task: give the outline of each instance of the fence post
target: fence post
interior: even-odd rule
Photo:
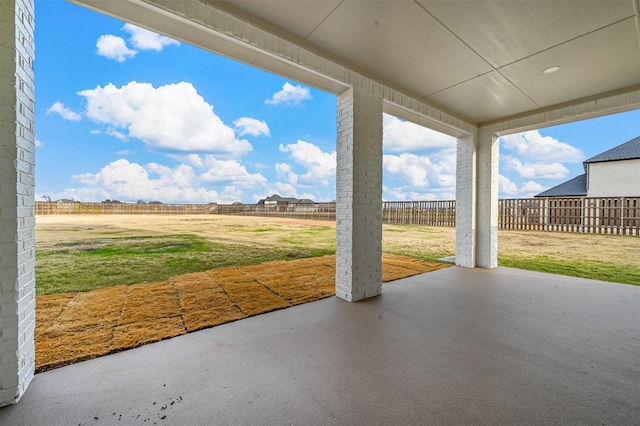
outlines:
[[[544,202],[543,213],[544,211],[544,223],[543,228],[545,232],[549,232],[549,198],[545,197]]]
[[[620,197],[620,217],[619,234],[621,235],[625,235],[624,220],[624,197]]]
[[[581,203],[580,208],[581,215],[580,220],[580,225],[579,230],[580,228],[580,233],[584,233],[584,226],[585,210],[585,206],[586,204],[585,199],[583,196],[580,200]]]

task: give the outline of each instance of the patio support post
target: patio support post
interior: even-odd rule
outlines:
[[[383,97],[354,88],[338,96],[337,105],[337,121],[336,222],[336,296],[349,301],[355,301],[379,295],[382,287],[382,167]]]
[[[456,204],[456,266],[492,268],[497,267],[498,233],[498,140],[496,136],[485,132],[480,132],[476,135],[457,138]]]
[[[477,207],[476,198],[476,177],[477,139],[475,135],[465,136],[457,139],[456,189],[456,207],[455,211],[456,219],[456,265],[466,267],[476,267],[476,255],[475,251],[476,243],[476,211]]]
[[[498,170],[499,144],[497,135],[480,131],[479,135],[477,157],[477,182],[476,225],[477,229],[476,250],[476,266],[484,268],[496,268],[498,261]]]
[[[34,129],[34,79],[32,66],[34,57],[34,0],[3,0],[0,16],[0,215],[1,222],[0,239],[0,407],[17,402],[23,394],[34,376],[35,364],[34,330],[35,325],[35,236],[34,195],[35,142]]]

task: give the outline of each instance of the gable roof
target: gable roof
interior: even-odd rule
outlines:
[[[587,196],[587,177],[586,173],[574,178],[549,189],[539,194],[535,195],[535,197],[551,197],[574,196]]]
[[[280,204],[284,204],[286,203],[291,204],[298,203],[301,201],[315,203],[311,200],[306,199],[304,200],[299,200],[295,198],[286,197],[282,197],[278,194],[274,194],[264,199],[259,200],[256,204],[261,205],[266,203],[264,202],[269,202],[273,203],[274,202]]]
[[[640,136],[627,142],[610,149],[604,152],[584,161],[583,164],[611,161],[615,161],[632,159],[636,159],[640,158]]]

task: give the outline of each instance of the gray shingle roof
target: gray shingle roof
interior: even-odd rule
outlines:
[[[551,197],[574,196],[587,196],[587,177],[586,173],[574,178],[549,189],[539,194],[535,195],[535,197]]]
[[[611,161],[634,159],[640,158],[640,136],[629,141],[588,159],[583,163],[593,163]]]

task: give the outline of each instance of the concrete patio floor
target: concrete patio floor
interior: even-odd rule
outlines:
[[[640,287],[501,268],[490,270],[453,267],[385,284],[382,296],[352,304],[334,297],[254,317],[36,375],[28,391],[18,404],[0,409],[0,425],[197,424],[582,424],[637,425],[640,414]]]

